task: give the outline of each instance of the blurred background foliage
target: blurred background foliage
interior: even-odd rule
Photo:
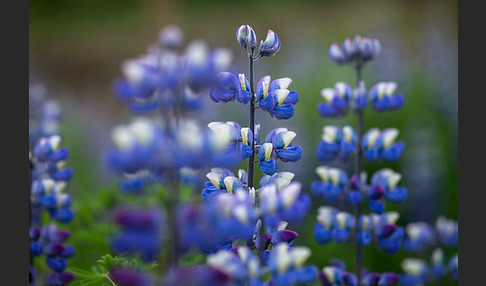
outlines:
[[[405,0],[401,1],[273,0],[248,1],[200,0],[163,1],[103,0],[38,0],[29,2],[29,61],[31,75],[45,83],[50,97],[60,101],[64,111],[63,128],[64,142],[71,152],[69,163],[76,173],[69,186],[76,213],[74,222],[67,227],[74,232],[71,240],[78,252],[68,264],[83,268],[89,267],[102,255],[109,253],[109,236],[113,229],[109,222],[108,210],[121,200],[115,179],[102,165],[102,152],[110,144],[109,130],[118,123],[126,123],[131,116],[124,106],[115,99],[112,90],[112,82],[120,73],[121,61],[141,55],[156,38],[160,29],[169,24],[178,25],[184,32],[186,41],[203,38],[211,47],[226,47],[234,51],[234,64],[244,72],[247,68],[246,57],[235,39],[236,28],[242,24],[251,24],[260,39],[264,39],[267,29],[273,29],[279,36],[283,45],[275,57],[259,61],[256,65],[256,78],[269,74],[274,78],[288,76],[293,79],[292,88],[299,92],[300,101],[296,106],[296,115],[289,121],[270,120],[267,114],[257,114],[257,122],[263,123],[262,134],[282,125],[298,133],[295,143],[304,147],[304,156],[298,163],[280,164],[278,169],[292,171],[304,186],[304,191],[310,193],[310,183],[318,178],[313,169],[320,165],[314,154],[324,125],[356,124],[353,115],[341,120],[327,120],[319,117],[316,105],[321,100],[320,90],[342,80],[355,86],[355,76],[351,68],[336,66],[327,57],[327,49],[334,42],[340,43],[346,38],[358,35],[380,39],[383,52],[364,69],[364,79],[369,88],[379,81],[396,81],[405,97],[405,107],[399,111],[379,114],[366,110],[364,127],[399,128],[406,147],[404,156],[394,164],[368,163],[364,167],[370,174],[385,166],[403,173],[402,185],[408,188],[409,199],[400,207],[386,206],[401,212],[400,224],[422,220],[432,224],[440,214],[456,220],[458,215],[457,119],[458,83],[457,1],[438,0],[434,1]],[[324,202],[313,197],[313,208],[303,224],[289,227],[300,234],[295,244],[309,246],[314,251],[310,261],[321,268],[333,257],[343,258],[352,270],[353,245],[336,245],[318,246],[312,235],[316,209]],[[237,104],[216,104],[208,101],[199,119],[203,122],[234,120],[246,125],[248,107]],[[398,271],[403,258],[417,255],[401,252],[393,257],[371,247],[364,249],[364,265],[375,271]],[[430,252],[420,256],[428,260]]]

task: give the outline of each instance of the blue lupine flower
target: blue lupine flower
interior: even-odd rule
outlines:
[[[348,201],[351,205],[356,205],[362,201],[361,183],[360,180],[356,174],[351,177],[351,178],[349,182],[349,190],[346,197]]]
[[[371,211],[375,213],[380,214],[384,211],[385,208],[383,203],[379,200],[384,197],[389,202],[397,204],[401,204],[405,200],[407,196],[407,192],[405,188],[396,187],[401,178],[401,174],[397,173],[390,169],[383,169],[376,172],[372,177],[371,181],[371,185],[367,192],[368,198],[370,199],[368,205]]]
[[[452,278],[457,281],[458,279],[458,254],[455,254],[449,261],[448,265],[448,269],[449,273],[451,273]]]
[[[228,72],[219,72],[217,78],[216,87],[210,89],[210,97],[213,101],[218,102],[231,102],[237,99],[241,103],[246,104],[250,101],[252,97],[250,89],[249,83],[244,74],[239,74],[237,77],[235,74]]]
[[[268,258],[268,269],[272,274],[272,278],[271,282],[267,281],[268,285],[288,286],[300,284],[309,285],[316,281],[318,274],[318,269],[313,265],[304,267],[304,264],[312,252],[306,247],[289,247],[288,243],[282,242],[273,247]]]
[[[363,38],[357,35],[353,40],[347,39],[342,43],[341,47],[335,43],[331,46],[328,52],[328,55],[331,60],[338,64],[345,64],[349,63],[354,64],[359,64],[363,63],[372,59],[380,53],[381,47],[380,43],[377,39],[373,39]]]
[[[400,284],[405,285],[421,285],[427,282],[427,276],[429,272],[429,268],[426,262],[420,259],[408,258],[402,261],[402,270],[406,273],[400,277]]]
[[[264,186],[272,184],[276,185],[278,189],[288,185],[290,184],[295,175],[293,173],[289,172],[279,172],[269,176],[271,175],[264,175],[261,179],[259,183],[260,188],[264,187]]]
[[[227,169],[221,168],[212,168],[210,173],[205,176],[211,181],[205,183],[202,193],[203,200],[207,201],[216,196],[223,193],[228,193],[232,194],[239,189],[243,189],[243,182],[241,181],[241,177],[237,178],[232,172]],[[240,171],[239,174],[241,175],[244,173]]]
[[[453,220],[447,219],[442,216],[437,219],[435,226],[436,231],[438,239],[440,243],[446,246],[453,246],[457,245],[458,241],[458,222]]]
[[[276,157],[284,162],[295,162],[299,160],[302,156],[302,148],[299,146],[292,146],[292,141],[297,135],[295,132],[289,131],[285,128],[276,128],[268,133],[265,139],[267,143],[272,143],[274,152]],[[268,149],[264,151],[268,153]]]
[[[362,147],[364,151],[364,157],[370,161],[373,162],[379,159],[383,159],[385,161],[396,161],[400,157],[404,150],[404,145],[403,141],[395,142],[399,132],[398,129],[392,128],[386,129],[380,132],[380,130],[376,128],[372,128],[363,136]]]
[[[321,244],[326,244],[332,241],[338,242],[338,243],[351,241],[351,234],[355,224],[352,216],[348,213],[344,212],[340,212],[336,209],[331,207],[321,207],[318,209],[317,222],[314,226],[314,236],[317,242]]]
[[[33,219],[36,221],[40,220],[40,212],[45,209],[49,214],[51,218],[63,223],[68,223],[73,219],[74,213],[71,207],[71,202],[72,200],[70,195],[63,192],[66,186],[65,181],[57,181],[48,178],[44,179],[34,180],[32,183],[31,194],[32,210],[34,215]]]
[[[408,251],[417,251],[422,250],[432,245],[434,242],[435,237],[434,236],[433,229],[427,224],[423,222],[419,222],[415,223],[408,223],[405,229],[406,235],[404,242],[404,249]]]
[[[186,252],[194,246],[198,246],[200,250],[206,253],[213,253],[223,249],[232,249],[232,244],[235,239],[242,239],[247,240],[251,239],[257,219],[256,209],[254,208],[255,202],[255,193],[242,189],[238,189],[232,194],[226,193],[222,193],[198,207],[186,206],[182,206],[178,212],[178,235],[181,251]]]
[[[291,223],[298,223],[305,217],[310,207],[310,200],[307,194],[301,195],[301,191],[302,185],[297,182],[292,182],[290,184],[280,188],[273,184],[266,185],[258,190],[261,202],[260,209],[263,215],[265,226],[272,228],[276,228],[281,221],[285,221]]]
[[[348,182],[348,178],[345,172],[341,169],[324,166],[320,166],[316,168],[316,173],[320,176],[321,181],[313,181],[311,185],[311,189],[313,194],[323,199],[329,203],[336,203],[339,199],[343,193],[346,186]]]
[[[256,98],[259,103],[259,107],[263,110],[269,112],[271,116],[280,119],[290,119],[294,114],[294,105],[299,101],[298,93],[294,90],[290,92],[288,88],[293,81],[289,78],[281,78],[271,81],[271,77],[267,75],[260,79],[257,85],[256,94]]]
[[[349,126],[345,126],[341,129],[335,126],[327,126],[323,128],[323,134],[320,141],[316,152],[318,159],[324,162],[329,162],[338,159],[342,161],[346,161],[350,159],[352,155],[356,152],[356,146],[357,136],[353,129]]]
[[[196,92],[200,92],[215,83],[217,73],[228,68],[231,61],[231,54],[229,50],[223,49],[218,49],[211,51],[206,43],[200,40],[196,40],[191,42],[188,46],[181,62],[182,68],[182,80],[189,88]]]
[[[240,284],[246,281],[246,285],[251,285],[253,286],[262,285],[262,272],[259,259],[253,253],[249,248],[242,246],[237,246],[233,252],[222,250],[212,255],[207,258],[207,265],[224,273],[234,282]]]
[[[314,237],[317,242],[324,245],[332,241],[332,232],[336,215],[339,211],[337,209],[330,207],[325,207],[323,206],[318,209],[317,221],[314,226]]]
[[[113,220],[117,224],[121,226],[121,231],[112,239],[112,248],[118,253],[139,253],[144,261],[151,261],[155,260],[161,248],[160,242],[162,236],[161,229],[163,225],[163,217],[159,210],[155,209],[140,209],[132,208],[130,209],[120,209],[115,212]]]
[[[345,269],[340,266],[328,266],[321,269],[323,270],[319,272],[319,276],[324,286],[357,286],[357,279],[354,274],[349,272],[345,271]]]
[[[157,157],[158,145],[166,142],[167,140],[161,130],[153,123],[147,119],[139,119],[134,121],[130,124],[125,126],[119,126],[113,129],[111,136],[117,148],[108,152],[106,159],[111,168],[122,173],[135,173],[141,170],[150,169]]]
[[[441,248],[436,248],[433,252],[431,256],[431,261],[430,265],[432,274],[436,279],[439,278],[443,277],[446,271],[445,263],[444,252]]]
[[[370,244],[372,240],[372,230],[373,224],[372,226],[371,218],[363,214],[360,218],[359,222],[358,231],[356,238],[358,242],[362,245],[366,246]]]
[[[160,110],[160,106],[166,112],[176,104],[181,106],[179,110],[183,112],[197,109],[201,104],[197,96],[189,96],[199,93],[215,82],[217,73],[228,68],[231,61],[231,54],[229,50],[225,49],[210,50],[207,44],[199,40],[194,41],[189,44],[183,55],[178,55],[177,50],[182,45],[182,33],[176,26],[168,26],[159,33],[159,45],[153,46],[148,53],[137,58],[125,61],[122,66],[123,78],[117,79],[114,84],[114,89],[119,99],[125,103],[133,112],[147,112]]]
[[[259,50],[259,55],[262,56],[270,57],[275,55],[279,50],[281,45],[280,41],[276,33],[271,30],[268,30],[267,35],[265,41],[261,41],[260,43]]]
[[[321,96],[324,98],[325,102],[320,102],[318,105],[318,111],[321,116],[325,118],[336,118],[346,116],[347,112],[349,106],[350,100],[353,95],[353,91],[351,87],[347,84],[343,82],[339,82],[335,84],[335,88],[326,88],[321,90]]]
[[[398,85],[394,82],[380,82],[371,88],[369,92],[369,98],[373,106],[376,111],[387,111],[396,110],[400,108],[404,103],[404,99],[402,94],[396,94],[395,91]]]
[[[48,275],[47,279],[48,285],[66,285],[74,279],[74,275],[65,271],[67,264],[67,260],[74,255],[75,250],[73,246],[69,246],[64,244],[66,240],[70,237],[70,231],[59,230],[55,224],[50,224],[42,227],[41,231],[36,230],[31,233],[43,244],[43,250],[42,250],[46,257],[46,264],[54,273]]]
[[[352,217],[349,213],[343,212],[338,212],[335,217],[332,233],[332,237],[334,241],[339,243],[342,242],[346,242],[350,239],[352,228],[354,228],[354,221]]]
[[[404,229],[396,225],[390,224],[383,224],[377,225],[374,229],[374,234],[377,240],[378,246],[384,251],[390,254],[394,254],[398,252],[401,246],[404,235]]]

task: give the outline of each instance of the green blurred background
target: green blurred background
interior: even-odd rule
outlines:
[[[432,223],[441,214],[453,219],[458,217],[457,119],[458,83],[457,1],[421,1],[417,0],[389,1],[320,1],[316,0],[300,1],[269,0],[236,2],[217,0],[209,1],[187,0],[179,1],[37,0],[29,2],[29,57],[31,74],[43,81],[49,90],[49,97],[60,101],[64,110],[63,131],[66,146],[72,151],[69,163],[76,172],[69,189],[73,196],[76,219],[68,228],[76,231],[71,239],[77,248],[77,255],[68,263],[80,267],[87,267],[103,254],[109,252],[107,235],[113,228],[106,223],[106,208],[114,203],[115,178],[102,166],[101,153],[109,144],[109,131],[114,125],[127,122],[131,116],[124,106],[115,99],[111,89],[113,79],[120,75],[119,66],[124,59],[136,57],[146,51],[148,46],[155,41],[160,29],[169,24],[176,24],[183,30],[186,42],[195,39],[204,39],[212,47],[227,47],[233,51],[235,65],[245,71],[247,67],[245,54],[235,39],[235,31],[241,24],[251,24],[260,39],[264,39],[267,29],[273,29],[279,36],[283,45],[275,57],[262,59],[256,63],[256,78],[269,74],[274,78],[288,76],[293,79],[292,88],[299,92],[300,101],[296,106],[296,115],[289,121],[270,120],[267,114],[258,114],[257,121],[263,124],[263,134],[276,127],[286,127],[298,133],[295,143],[304,147],[304,156],[298,163],[279,164],[279,170],[290,170],[297,174],[295,179],[303,183],[305,192],[310,193],[309,184],[318,177],[313,170],[320,164],[314,154],[324,125],[356,124],[355,118],[350,114],[347,119],[327,120],[319,117],[316,105],[321,100],[320,90],[342,80],[355,86],[355,76],[351,68],[334,65],[327,57],[327,49],[334,42],[341,43],[346,37],[363,36],[381,40],[382,53],[364,69],[364,79],[369,88],[378,81],[396,81],[405,97],[405,106],[401,111],[376,114],[370,109],[365,112],[365,127],[396,127],[401,130],[400,137],[406,144],[405,155],[394,164],[375,163],[364,165],[369,174],[386,166],[403,173],[402,185],[409,190],[409,199],[400,208],[387,204],[387,209],[401,211],[400,225],[420,220]],[[294,243],[311,247],[314,252],[310,260],[321,268],[333,257],[344,259],[352,270],[353,245],[335,245],[319,246],[313,241],[312,233],[316,210],[324,202],[313,197],[313,208],[304,223],[290,228],[297,230],[300,236]],[[408,256],[429,258],[430,252],[418,255],[401,252],[393,257],[370,246],[364,251],[364,265],[376,271],[399,271],[401,260]],[[237,104],[215,104],[208,101],[201,122],[235,120],[245,125],[247,108]]]

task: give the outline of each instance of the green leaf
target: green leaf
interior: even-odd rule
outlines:
[[[86,270],[80,268],[72,267],[70,268],[68,268],[67,271],[70,272],[76,276],[82,278],[96,278],[103,277],[103,275],[100,275],[96,273]]]
[[[75,281],[70,284],[72,286],[81,286],[92,285],[97,284],[98,286],[100,281],[106,278],[103,276],[100,277],[84,279],[79,281]]]

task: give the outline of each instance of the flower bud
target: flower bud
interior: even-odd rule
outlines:
[[[256,47],[256,36],[254,30],[248,25],[241,25],[237,30],[237,39],[240,45],[245,48],[247,52],[249,47],[253,51]]]
[[[259,51],[260,49],[260,55],[263,56],[269,57],[273,56],[279,51],[281,43],[276,33],[275,34],[272,30],[268,30],[267,35],[265,41],[261,41],[260,44]]]
[[[160,34],[159,35],[159,41],[162,47],[166,48],[170,50],[175,50],[181,46],[183,39],[183,35],[181,31],[177,26],[171,25],[170,25],[161,30]]]
[[[335,43],[333,44],[332,44],[328,51],[328,55],[330,59],[334,62],[338,64],[343,64],[347,62],[347,58],[346,57],[339,46]]]

